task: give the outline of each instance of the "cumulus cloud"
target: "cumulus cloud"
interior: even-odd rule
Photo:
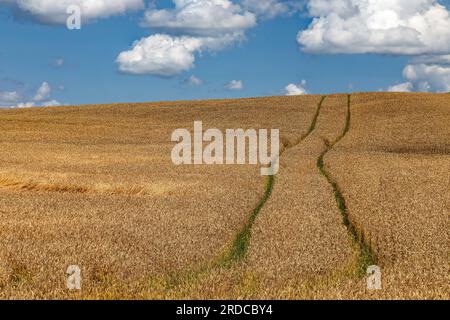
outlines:
[[[60,102],[54,99],[51,100],[47,101],[46,101],[41,104],[42,107],[49,107],[60,106],[61,104]]]
[[[450,55],[436,56],[430,55],[428,56],[420,56],[411,60],[403,70],[403,77],[405,81],[403,83],[389,87],[388,91],[406,92],[410,91],[429,92],[450,92]]]
[[[413,84],[409,82],[404,82],[406,83],[402,83],[395,85],[390,86],[387,91],[392,92],[411,92],[413,88]]]
[[[203,43],[201,39],[192,37],[174,37],[162,34],[156,34],[135,42],[130,50],[120,53],[116,61],[121,72],[133,74],[149,74],[167,77],[173,76],[183,71],[188,70],[194,66],[195,57],[194,53],[202,48]]]
[[[12,108],[21,108],[19,109],[26,108],[31,108],[36,106],[37,105],[33,102],[21,102],[15,105],[9,107]]]
[[[71,5],[76,5],[81,8],[82,18],[82,22],[88,22],[100,18],[104,18],[125,13],[128,11],[143,9],[145,5],[143,0],[94,0],[0,0],[0,5],[5,4],[13,7],[15,12],[17,12],[23,16],[29,16],[42,23],[51,24],[65,24],[68,17],[67,8]]]
[[[450,52],[450,18],[448,10],[435,0],[309,0],[308,7],[309,13],[314,19],[307,29],[299,32],[297,39],[305,52],[322,53],[373,53],[406,55],[443,54]]]
[[[256,16],[252,13],[245,10],[239,5],[227,0],[173,0],[175,7],[170,9],[163,9],[149,8],[146,12],[141,26],[149,27],[160,32],[135,42],[130,50],[120,53],[116,61],[121,72],[135,74],[146,74],[165,77],[172,77],[194,67],[196,56],[206,51],[213,52],[221,50],[230,45],[245,39],[245,31],[256,25]]]
[[[229,90],[243,90],[244,88],[244,84],[242,80],[233,80],[231,81],[225,85],[225,88]]]
[[[240,6],[228,0],[174,0],[175,9],[152,9],[147,10],[142,24],[149,27],[162,29],[169,32],[180,32],[184,34],[203,36],[214,36],[237,32],[247,29],[256,25],[256,18],[254,14],[248,11],[244,11]]]
[[[63,58],[58,58],[54,60],[53,65],[56,67],[63,67],[65,62]]]
[[[147,74],[166,77],[170,77],[192,68],[196,57],[206,51],[215,52],[245,39],[245,31],[257,25],[257,16],[271,17],[284,13],[297,6],[295,1],[271,0],[243,0],[240,5],[237,1],[227,0],[173,0],[174,7],[162,9],[156,7],[156,1],[151,1],[146,8],[146,0],[4,0],[0,0],[0,5],[9,5],[22,17],[31,17],[33,20],[48,24],[65,24],[68,17],[67,9],[71,4],[81,7],[82,23],[142,9],[146,9],[140,25],[151,28],[156,33],[134,42],[130,49],[119,53],[116,61],[121,72],[135,74]],[[53,63],[56,67],[64,65],[64,60],[59,59]]]
[[[164,77],[171,77],[188,70],[194,67],[195,58],[195,54],[207,50],[213,51],[219,50],[230,43],[236,40],[235,34],[226,35],[220,38],[208,37],[179,36],[173,36],[165,34],[155,34],[135,42],[130,50],[120,53],[116,60],[120,71],[124,73],[143,75],[148,74]]]
[[[450,55],[422,55],[424,56],[419,56],[412,59],[410,63],[417,64],[445,64],[450,65]]]
[[[43,82],[39,88],[38,89],[33,99],[33,101],[34,101],[38,102],[43,101],[50,97],[51,92],[51,88],[48,82]]]
[[[306,80],[302,80],[301,83],[297,84],[290,84],[285,87],[284,92],[285,90],[285,95],[290,96],[298,95],[302,95],[307,94],[307,90],[305,88],[306,84]]]
[[[186,78],[186,83],[191,84],[189,85],[194,85],[196,86],[201,85],[203,84],[203,80],[200,79],[194,75],[191,75],[187,80]]]
[[[15,109],[20,109],[38,107],[52,107],[59,106],[62,104],[56,100],[50,100],[40,103],[30,102],[21,102],[15,105],[11,106],[10,107],[10,108]]]
[[[16,91],[0,92],[0,107],[7,108],[24,108],[39,107],[58,106],[62,104],[56,100],[51,98],[51,87],[48,82],[44,81],[38,88],[34,94],[30,95],[24,94],[23,96]]]
[[[403,72],[403,76],[407,81],[411,83],[415,90],[415,91],[432,92],[450,92],[450,65],[428,64],[410,64],[405,67]]]
[[[4,104],[11,103],[13,103],[19,101],[21,97],[19,93],[16,91],[0,91],[0,106]]]
[[[242,0],[242,6],[249,11],[254,13],[258,16],[268,19],[281,15],[289,14],[297,11],[302,7],[302,3],[297,1],[291,1],[269,0]]]
[[[44,102],[40,103],[36,103],[31,101],[24,102],[20,102],[14,105],[8,106],[9,108],[14,109],[20,109],[38,107],[51,107],[60,106],[62,105],[59,101],[55,100],[52,100]]]
[[[404,69],[403,74],[404,82],[390,86],[387,90],[400,92],[419,91],[448,92],[450,88],[450,15],[448,9],[436,0],[308,0],[308,10],[313,19],[308,28],[298,33],[297,39],[303,51],[311,53],[344,53],[348,54],[369,53],[404,55],[414,56]]]

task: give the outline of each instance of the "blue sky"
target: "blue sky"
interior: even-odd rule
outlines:
[[[246,36],[216,50],[202,49],[194,51],[195,61],[192,66],[169,76],[156,75],[147,70],[141,74],[134,72],[120,72],[116,59],[120,53],[131,49],[134,41],[156,34],[167,34],[173,38],[187,36],[193,39],[203,39],[207,36],[221,39],[229,30],[216,34],[205,34],[199,29],[185,31],[182,26],[175,28],[153,19],[146,28],[141,25],[145,11],[161,12],[165,7],[173,19],[178,19],[172,1],[145,2],[145,7],[106,16],[101,15],[83,24],[80,30],[68,30],[65,24],[39,19],[14,3],[1,4],[12,0],[0,0],[0,107],[33,100],[43,83],[47,83],[49,87],[43,99],[37,99],[33,105],[37,106],[44,101],[56,101],[62,104],[79,104],[217,98],[261,96],[286,94],[286,85],[293,84],[309,93],[319,93],[387,90],[394,85],[402,85],[406,91],[445,91],[446,84],[439,90],[441,81],[450,81],[450,76],[447,44],[437,44],[425,37],[440,36],[441,41],[446,41],[448,34],[445,29],[448,18],[442,17],[443,34],[426,34],[427,30],[421,29],[424,44],[395,43],[395,51],[390,43],[364,43],[364,36],[354,35],[355,42],[348,45],[358,49],[347,49],[344,43],[317,44],[307,40],[299,41],[296,37],[299,32],[311,29],[313,18],[331,19],[333,8],[326,8],[314,14],[311,9],[315,1],[298,1],[303,7],[291,6],[292,2],[286,2],[286,11],[269,18],[260,13],[261,17],[238,1],[233,1],[241,7],[233,11],[234,16],[244,16],[246,11],[256,17],[256,24],[232,30]],[[416,14],[426,16],[427,11],[440,3],[430,0],[429,7],[418,6]],[[240,80],[243,86],[237,90],[229,90],[225,85],[233,80]],[[1,92],[6,93],[17,92],[17,98],[1,102]],[[201,80],[201,84],[190,84],[188,80],[192,75]],[[408,66],[415,72],[412,77],[403,71]],[[389,24],[390,15],[386,15],[380,22]],[[442,11],[447,11],[448,1],[439,1],[445,7]],[[431,57],[426,63],[414,62]],[[406,38],[405,34],[400,34],[399,39]],[[368,32],[376,32],[369,26]],[[435,65],[442,69],[429,68]],[[332,30],[339,30],[340,24]],[[385,15],[387,10],[379,10]],[[342,14],[344,24],[346,14]],[[178,13],[185,9],[180,7]]]

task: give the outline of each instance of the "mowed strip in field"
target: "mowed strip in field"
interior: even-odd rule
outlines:
[[[351,110],[352,114],[351,129],[345,138],[329,152],[325,158],[326,165],[339,185],[347,204],[350,219],[372,249],[382,272],[382,290],[369,293],[362,290],[353,292],[351,287],[347,287],[348,297],[409,298],[441,298],[448,299],[450,295],[449,278],[449,242],[450,182],[450,98],[448,94],[357,94],[352,96]]]
[[[204,128],[220,128],[224,133],[226,128],[280,129],[282,143],[288,145],[306,133],[321,96],[306,96],[239,100],[163,103],[130,105],[68,107],[22,110],[5,110],[0,112],[0,233],[0,296],[8,298],[39,298],[90,297],[98,298],[129,297],[161,297],[160,289],[177,283],[179,277],[207,268],[229,250],[237,234],[245,224],[264,193],[266,182],[256,166],[174,166],[171,161],[171,133],[178,128],[192,129],[195,120],[203,121]],[[83,277],[83,289],[81,293],[69,294],[65,286],[66,270],[69,265],[80,265]]]

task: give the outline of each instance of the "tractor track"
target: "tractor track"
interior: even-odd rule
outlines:
[[[229,266],[244,259],[246,257],[250,243],[251,237],[251,230],[256,219],[262,209],[269,199],[274,187],[276,180],[274,175],[270,175],[268,179],[263,197],[262,198],[254,209],[246,224],[236,236],[230,249],[225,256],[220,259],[218,263],[221,266]],[[292,144],[285,144],[280,152],[280,156],[288,150],[298,145],[306,139],[314,131],[323,103],[327,96],[323,96],[318,104],[318,105],[310,126],[307,132],[298,140]],[[279,161],[278,157],[275,161]]]
[[[188,271],[181,275],[171,275],[168,279],[164,280],[166,284],[165,289],[167,291],[172,290],[183,284],[190,283],[214,269],[219,268],[230,268],[235,264],[245,259],[250,245],[252,228],[259,214],[271,196],[276,180],[274,175],[268,176],[264,194],[252,212],[246,223],[234,238],[231,247],[222,254],[216,259],[200,268],[195,271]],[[313,132],[316,127],[317,122],[323,103],[327,96],[323,95],[318,104],[309,128],[307,132],[301,136],[298,140],[291,144],[286,142],[280,152],[280,156],[275,160],[278,161],[282,154],[286,151],[298,145],[306,139]]]
[[[340,141],[344,138],[350,129],[351,117],[351,95],[348,95],[347,112],[345,127],[342,133],[334,142],[330,143],[324,141],[326,148],[321,154],[317,160],[317,166],[320,172],[326,179],[332,188],[335,199],[339,210],[342,216],[343,223],[345,226],[353,244],[357,246],[358,249],[357,276],[364,276],[368,266],[375,264],[375,256],[373,251],[369,244],[365,240],[362,232],[358,232],[357,228],[350,218],[347,205],[344,197],[338,184],[332,177],[331,173],[325,168],[324,158],[329,151]]]

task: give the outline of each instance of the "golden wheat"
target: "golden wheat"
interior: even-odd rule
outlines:
[[[346,138],[329,153],[325,161],[342,189],[347,202],[350,217],[366,241],[373,249],[377,262],[382,267],[383,289],[375,294],[361,292],[357,295],[384,298],[449,298],[449,262],[448,258],[450,197],[450,125],[450,99],[448,94],[384,94],[355,94],[352,100],[352,127]]]
[[[0,115],[0,158],[2,165],[0,172],[0,231],[2,235],[0,242],[0,295],[9,298],[50,298],[71,297],[65,287],[65,272],[68,265],[76,264],[82,268],[83,286],[81,297],[133,297],[141,295],[159,296],[159,282],[174,282],[185,274],[202,268],[218,258],[230,245],[235,235],[245,222],[264,191],[265,181],[259,174],[258,168],[251,166],[173,166],[170,156],[173,144],[170,140],[172,131],[178,128],[192,129],[194,120],[202,120],[205,127],[230,128],[279,128],[284,141],[300,135],[307,128],[299,128],[298,122],[311,117],[314,111],[314,103],[319,97],[310,96],[299,98],[275,98],[220,101],[183,102],[112,106],[91,106],[2,111]]]
[[[348,124],[347,95],[327,95],[317,114],[320,96],[278,97],[231,100],[190,101],[8,110],[0,112],[0,272],[0,298],[77,299],[266,298],[444,298],[448,299],[448,234],[450,147],[450,99],[448,95],[371,93],[352,95]],[[284,152],[270,197],[259,212],[253,225],[247,225],[252,212],[263,197],[267,183],[256,166],[174,166],[171,161],[171,133],[178,128],[192,129],[196,120],[202,120],[204,128],[279,129]],[[382,267],[383,290],[375,292],[366,291],[365,277],[357,272],[361,265],[361,243],[370,246],[375,262]],[[66,287],[66,268],[74,263],[82,268],[83,286],[81,292],[69,292]],[[250,241],[239,259],[228,257],[240,231],[249,226]],[[345,225],[333,192],[337,185],[345,201],[347,214],[359,237],[355,243],[349,227]],[[321,155],[327,178],[318,166]]]

